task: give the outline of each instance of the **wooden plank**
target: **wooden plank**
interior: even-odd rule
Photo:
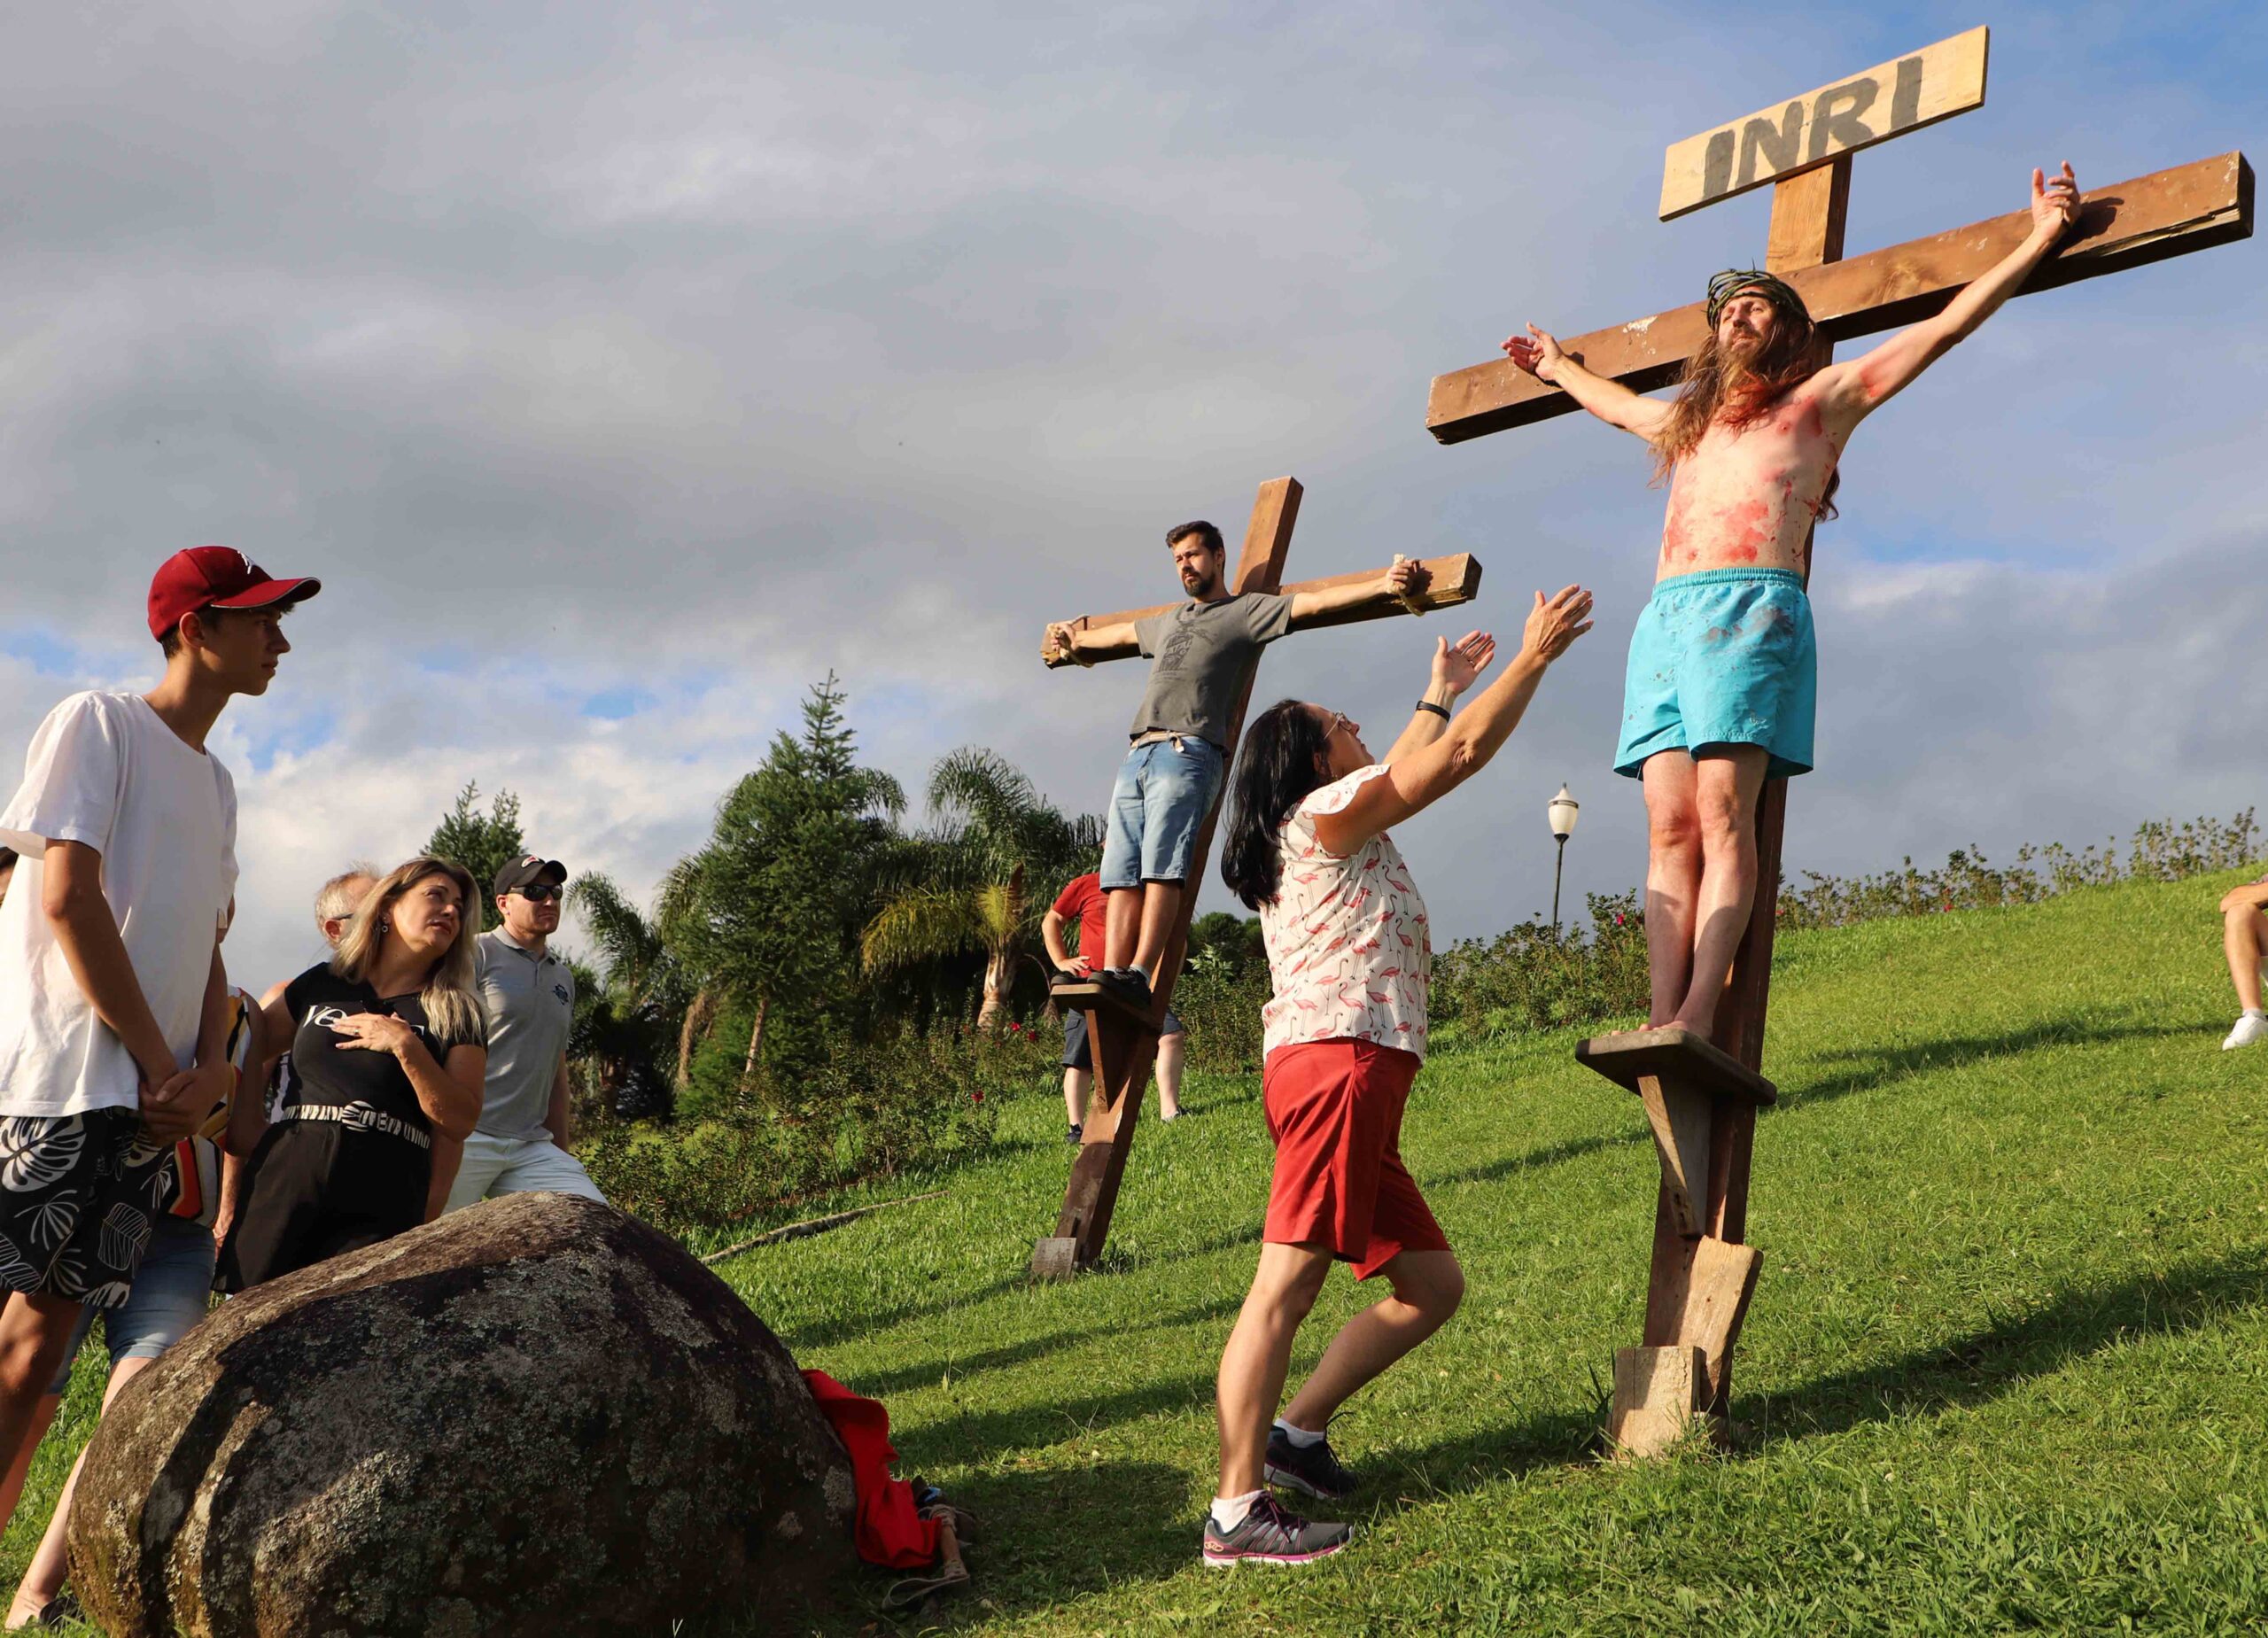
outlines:
[[[1481,563],[1468,553],[1418,560],[1428,577],[1425,589],[1406,601],[1383,594],[1347,609],[1301,622],[1298,630],[1306,631],[1407,614],[1418,614],[1472,602],[1478,594],[1481,576]],[[1105,614],[1079,616],[1070,623],[1083,630],[1131,623],[1181,607],[1178,602]],[[1355,571],[1301,582],[1279,588],[1285,594],[1325,590],[1378,578],[1386,569]],[[1089,664],[1138,656],[1138,646],[1129,643],[1086,650]],[[1042,662],[1052,670],[1081,664],[1052,650],[1043,633]]]
[[[1686,1236],[1701,1236],[1709,1167],[1712,1100],[1705,1095],[1653,1075],[1639,1075],[1636,1089],[1654,1137],[1663,1180]]]
[[[1671,145],[1666,151],[1658,216],[1665,221],[1825,164],[1832,159],[1975,109],[1985,101],[1990,28],[1981,26]]]
[[[1694,1249],[1677,1342],[1702,1349],[1707,1379],[1699,1401],[1702,1406],[1722,1415],[1728,1401],[1730,1362],[1760,1270],[1762,1254],[1754,1247],[1705,1235]]]
[[[2253,174],[2243,153],[2233,151],[2088,191],[2079,218],[2056,252],[2038,268],[2017,293],[2027,294],[2247,238],[2253,229]],[[1845,340],[1909,323],[1940,311],[1961,289],[2014,250],[2031,229],[2029,209],[1788,276],[1829,341]],[[1454,443],[1547,419],[1580,408],[1570,396],[1501,358],[1433,378],[1426,425],[1438,442]],[[1564,342],[1592,370],[1643,392],[1671,384],[1705,336],[1705,305],[1697,302]]]
[[[1643,1458],[1658,1455],[1689,1435],[1703,1403],[1701,1395],[1705,1390],[1705,1362],[1700,1348],[1670,1346],[1616,1349],[1614,1359],[1614,1392],[1608,1431],[1619,1454]]]
[[[1115,1005],[1090,1013],[1091,1038],[1095,1054],[1095,1099],[1101,1100],[1108,1086],[1107,1141],[1084,1140],[1072,1167],[1055,1234],[1036,1243],[1032,1268],[1036,1278],[1064,1278],[1061,1240],[1072,1241],[1069,1268],[1074,1273],[1092,1267],[1102,1254],[1138,1122],[1142,1093],[1153,1070],[1157,1038],[1154,1027],[1169,1005],[1199,894],[1185,891],[1167,944],[1169,954],[1153,986],[1153,1023],[1137,1023]],[[1303,492],[1296,478],[1286,477],[1261,485],[1231,585],[1239,593],[1278,590]],[[1227,750],[1231,763],[1249,702],[1258,655],[1247,664],[1225,720]],[[1201,825],[1192,850],[1189,880],[1202,881],[1222,803],[1216,801]]]
[[[1655,1076],[1706,1096],[1758,1104],[1774,1104],[1778,1094],[1773,1083],[1694,1032],[1676,1024],[1595,1036],[1577,1044],[1576,1060],[1635,1093],[1643,1077]]]

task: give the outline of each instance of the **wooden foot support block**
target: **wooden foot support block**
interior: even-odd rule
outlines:
[[[1704,1355],[1706,1377],[1702,1401],[1704,1408],[1726,1409],[1731,1356],[1760,1271],[1761,1254],[1755,1247],[1705,1236],[1697,1243],[1677,1339],[1679,1346],[1698,1347]]]
[[[1680,1347],[1618,1348],[1614,1357],[1614,1394],[1608,1431],[1619,1455],[1643,1458],[1659,1455],[1689,1432],[1706,1408],[1706,1365],[1701,1348]]]
[[[1761,1106],[1776,1103],[1776,1089],[1772,1083],[1701,1036],[1678,1025],[1601,1036],[1577,1044],[1576,1060],[1633,1092],[1642,1092],[1641,1080],[1651,1077],[1706,1097],[1733,1098]]]
[[[1036,1243],[1030,1272],[1036,1279],[1060,1281],[1070,1279],[1077,1273],[1076,1258],[1077,1241],[1074,1236],[1044,1238]]]
[[[1098,1011],[1111,1012],[1138,1026],[1152,1029],[1162,1021],[1163,1008],[1154,1004],[1148,1013],[1129,1004],[1118,992],[1094,981],[1056,987],[1050,993],[1060,1008],[1088,1013],[1091,1025]]]
[[[1639,1075],[1637,1090],[1657,1145],[1665,1186],[1668,1189],[1682,1232],[1689,1237],[1703,1235],[1705,1226],[1706,1186],[1709,1175],[1713,1098],[1654,1075]]]

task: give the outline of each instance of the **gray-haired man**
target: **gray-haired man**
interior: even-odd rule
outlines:
[[[571,1140],[565,1052],[573,1016],[574,979],[565,962],[548,951],[548,938],[557,929],[566,872],[563,863],[532,855],[507,863],[492,882],[503,925],[478,939],[480,985],[489,1017],[489,1053],[482,1110],[476,1130],[464,1140],[451,1177],[441,1138],[436,1140],[434,1190],[451,1211],[488,1198],[518,1192],[556,1192],[604,1199],[567,1146]]]

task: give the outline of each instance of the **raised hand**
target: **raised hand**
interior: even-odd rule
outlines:
[[[1453,698],[1464,694],[1494,658],[1496,641],[1489,633],[1476,631],[1468,633],[1453,646],[1444,638],[1437,638],[1432,665],[1432,684],[1443,689]]]
[[[2030,206],[2035,236],[2051,242],[2062,235],[2076,220],[2079,206],[2078,191],[2072,167],[2068,160],[2062,163],[2060,175],[2050,181],[2037,167],[2031,174]]]
[[[1531,323],[1526,326],[1527,335],[1508,338],[1502,345],[1502,348],[1518,368],[1547,382],[1557,383],[1558,367],[1567,357],[1555,337]]]
[[[1535,594],[1534,604],[1525,624],[1524,649],[1549,663],[1561,656],[1574,640],[1593,628],[1589,617],[1593,602],[1592,593],[1573,584],[1549,600],[1540,589]]]

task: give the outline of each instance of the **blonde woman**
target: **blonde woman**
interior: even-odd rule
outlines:
[[[487,1026],[475,976],[475,882],[460,866],[423,856],[388,872],[362,899],[331,960],[294,979],[263,1015],[271,1039],[291,1042],[294,1089],[252,1154],[245,1202],[219,1256],[219,1286],[234,1293],[354,1248],[382,1241],[424,1222],[435,1133],[460,1142],[478,1122],[485,1069]]]

